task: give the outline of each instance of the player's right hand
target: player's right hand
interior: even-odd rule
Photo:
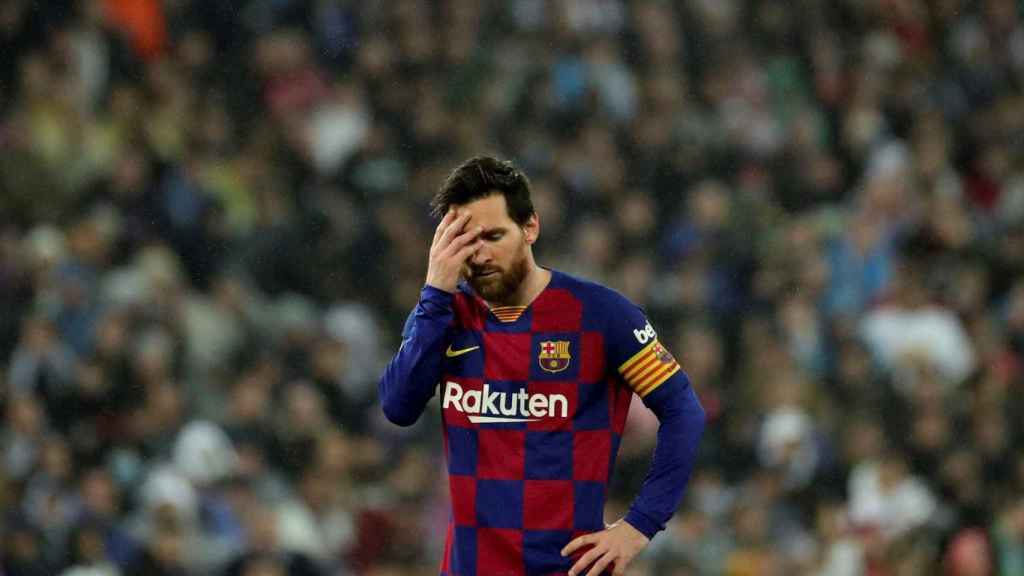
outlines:
[[[430,250],[426,284],[451,293],[455,293],[463,264],[481,244],[479,237],[483,229],[479,226],[469,229],[465,228],[471,215],[465,211],[460,214],[453,209],[449,209],[440,222],[435,232]]]

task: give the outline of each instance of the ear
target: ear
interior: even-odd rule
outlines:
[[[539,218],[535,212],[523,225],[522,228],[524,232],[525,240],[528,245],[535,243],[539,235],[540,229]]]

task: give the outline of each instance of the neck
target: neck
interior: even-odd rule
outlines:
[[[487,302],[493,306],[525,306],[530,304],[546,287],[550,281],[552,273],[536,264],[531,255],[528,259],[527,272],[517,291],[505,302]]]

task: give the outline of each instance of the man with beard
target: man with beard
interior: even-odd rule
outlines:
[[[526,176],[509,162],[481,155],[465,162],[449,176],[431,203],[440,220],[430,250],[427,278],[418,303],[406,323],[401,346],[378,384],[382,407],[389,420],[404,427],[416,422],[439,385],[452,506],[441,573],[448,576],[623,574],[629,562],[667,522],[680,503],[704,425],[704,414],[687,378],[638,307],[613,290],[536,264],[532,250],[541,229]],[[660,423],[652,466],[640,491],[625,517],[607,527],[602,520],[608,483],[634,392],[658,416]]]

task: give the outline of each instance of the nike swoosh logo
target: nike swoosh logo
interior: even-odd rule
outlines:
[[[457,350],[452,349],[450,344],[445,353],[446,357],[453,358],[467,353],[479,348],[479,346],[475,346],[463,349]]]

